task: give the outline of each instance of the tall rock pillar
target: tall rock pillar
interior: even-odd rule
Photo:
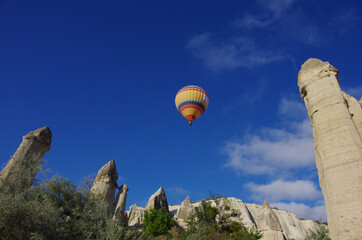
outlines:
[[[350,113],[345,99],[339,85],[338,74],[338,70],[328,63],[317,59],[309,59],[302,66],[298,76],[298,84],[301,96],[304,100],[313,129],[315,148],[316,165],[318,170],[320,184],[325,201],[329,228],[330,232],[330,237],[334,240],[360,239],[362,226],[362,141],[359,133]]]
[[[125,210],[126,206],[126,203],[128,188],[126,184],[125,184],[120,187],[119,186],[119,190],[115,203],[116,205],[115,210],[113,216],[113,220],[118,219],[122,225],[126,225],[127,221]]]
[[[30,132],[24,136],[22,142],[13,156],[9,162],[0,173],[0,190],[7,192],[12,189],[15,190],[21,190],[25,191],[30,188],[32,184],[45,152],[49,151],[51,142],[52,133],[48,127],[44,127]]]
[[[111,211],[113,206],[115,196],[115,192],[118,187],[117,184],[118,174],[116,168],[115,161],[111,160],[102,167],[98,172],[90,191],[94,194],[98,195],[101,197],[102,201],[108,205],[109,209],[109,211]]]

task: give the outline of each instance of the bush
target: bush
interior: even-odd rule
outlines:
[[[245,227],[240,223],[231,220],[235,217],[240,217],[241,214],[231,209],[229,205],[225,205],[225,210],[228,212],[222,212],[222,217],[218,208],[212,206],[212,201],[215,200],[217,201],[221,199],[220,195],[210,194],[210,198],[201,201],[201,206],[195,209],[194,213],[186,220],[187,226],[187,230],[182,233],[181,239],[189,240],[218,239],[230,239],[253,240],[258,240],[262,238],[262,234],[259,232],[253,232],[252,230]],[[223,201],[228,201],[225,197]]]
[[[135,231],[131,231],[121,226],[119,222],[111,220],[107,213],[107,207],[94,195],[89,193],[89,189],[73,184],[67,179],[59,176],[55,176],[50,179],[45,179],[40,182],[36,181],[29,192],[13,191],[0,193],[0,225],[1,239],[53,239],[58,240],[67,239],[71,240],[76,239],[125,240],[145,239],[145,237],[141,232]]]
[[[166,234],[168,234],[169,230],[175,225],[175,221],[173,219],[172,215],[167,211],[161,208],[160,210],[153,209],[146,211],[145,210],[143,227],[145,234],[146,234],[150,236],[158,236]]]
[[[314,232],[315,231],[310,231],[307,236],[304,240],[332,240],[329,237],[329,233],[328,229],[326,229],[323,225],[318,231]]]

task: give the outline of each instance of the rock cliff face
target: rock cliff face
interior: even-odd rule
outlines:
[[[9,162],[5,167],[0,173],[0,189],[3,191],[8,191],[7,187],[8,188],[16,187],[18,191],[19,190],[25,191],[30,188],[32,184],[45,152],[49,151],[51,142],[52,133],[48,127],[44,127],[31,132],[24,136],[22,142],[13,156]]]
[[[115,210],[113,215],[113,219],[118,219],[121,223],[122,225],[126,225],[127,216],[126,215],[125,211],[126,203],[128,188],[126,184],[125,184],[120,187],[119,186],[119,190],[115,203],[116,205]]]
[[[164,190],[163,187],[160,187],[157,192],[152,195],[149,200],[146,206],[145,210],[149,210],[153,208],[157,209],[157,210],[162,208],[167,211],[169,211],[169,209],[166,195]]]
[[[298,84],[301,96],[304,100],[313,129],[315,148],[316,163],[318,171],[320,184],[325,201],[331,239],[361,239],[362,219],[362,151],[361,128],[361,117],[362,111],[357,100],[341,91],[338,78],[338,70],[328,63],[317,59],[309,59],[302,66],[298,76]]]
[[[118,187],[117,184],[118,174],[116,168],[115,162],[116,161],[112,160],[107,163],[99,170],[97,175],[94,181],[90,191],[95,194],[100,195],[103,201],[109,206],[115,205],[114,204],[115,192]]]
[[[239,212],[241,215],[232,219],[236,221],[243,223],[243,225],[252,229],[262,231],[264,240],[285,240],[289,239],[302,240],[307,236],[309,230],[314,231],[318,230],[321,226],[319,224],[311,220],[302,220],[296,217],[296,215],[285,210],[271,209],[266,200],[263,206],[255,204],[244,204],[240,199],[232,198],[222,198],[215,200],[210,200],[212,205],[218,208],[220,212],[218,218],[221,219],[223,215],[235,211]],[[173,205],[169,207],[170,212],[174,215],[174,218],[179,225],[184,228],[186,227],[185,220],[193,212],[195,208],[201,206],[201,202],[197,202],[191,203],[190,198],[188,197],[179,205]],[[145,209],[133,204],[127,212],[128,220],[128,226],[138,226],[142,224]]]

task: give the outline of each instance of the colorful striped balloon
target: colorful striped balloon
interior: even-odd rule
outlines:
[[[205,90],[198,86],[193,85],[189,85],[184,87],[180,89],[176,95],[175,99],[175,103],[178,110],[182,115],[184,117],[189,121],[190,127],[193,121],[202,115],[208,107],[209,101],[208,95]]]

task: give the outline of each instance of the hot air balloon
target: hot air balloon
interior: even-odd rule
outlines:
[[[209,103],[209,99],[207,94],[205,90],[198,86],[193,85],[189,85],[184,87],[180,89],[176,95],[175,100],[176,107],[181,114],[189,121],[189,125],[192,126],[192,122],[203,114],[207,108]]]

